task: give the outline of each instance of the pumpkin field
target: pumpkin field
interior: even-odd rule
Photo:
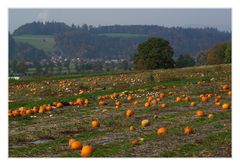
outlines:
[[[167,69],[140,71],[131,71],[123,73],[105,73],[97,75],[83,75],[38,77],[28,77],[18,80],[9,80],[9,157],[231,157],[231,65],[214,65],[174,69]]]

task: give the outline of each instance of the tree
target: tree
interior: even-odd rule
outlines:
[[[196,57],[196,65],[198,66],[202,65],[206,65],[207,63],[207,56],[208,58],[207,49],[206,51],[202,51],[197,54]]]
[[[169,68],[173,68],[175,63],[173,59],[172,58],[173,54],[173,50],[168,41],[165,40],[160,38],[151,38],[146,41],[138,45],[137,52],[134,56],[134,64],[136,69],[150,69]]]
[[[220,43],[218,44],[217,44],[208,51],[207,64],[211,65],[216,64],[223,64],[224,62],[224,55],[225,57],[224,53],[226,48],[226,43]]]
[[[231,63],[231,42],[229,42],[226,44],[226,48],[224,52],[224,63]]]
[[[184,67],[188,67],[196,65],[195,64],[195,62],[193,58],[189,55],[180,55],[177,60],[176,63],[176,67],[181,67],[179,68]]]

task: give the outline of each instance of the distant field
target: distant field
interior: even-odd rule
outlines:
[[[113,37],[120,38],[118,37],[128,38],[143,37],[147,37],[147,35],[145,34],[137,34],[123,33],[101,33],[103,34],[99,34],[97,35],[104,36]]]
[[[53,50],[55,43],[53,36],[49,35],[21,35],[17,36],[14,36],[14,39],[18,42],[23,42],[28,43],[39,49],[41,49],[47,52],[51,52]]]

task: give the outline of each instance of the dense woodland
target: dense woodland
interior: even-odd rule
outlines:
[[[130,69],[133,61],[133,58],[139,44],[153,37],[157,38],[161,38],[169,42],[173,50],[173,58],[177,61],[182,63],[182,61],[187,58],[192,60],[186,61],[193,65],[215,64],[224,63],[229,63],[231,60],[226,60],[225,55],[227,52],[231,52],[231,43],[229,42],[231,39],[231,33],[227,32],[221,32],[214,28],[189,28],[173,27],[169,28],[155,25],[123,25],[101,26],[94,27],[94,26],[83,24],[85,25],[79,26],[73,25],[69,26],[64,23],[56,22],[48,22],[44,23],[40,22],[32,22],[24,25],[15,30],[12,34],[9,34],[9,52],[10,68],[17,68],[18,64],[22,65],[28,61],[28,66],[42,66],[45,71],[46,66],[55,64],[55,68],[59,68],[59,64],[66,69],[73,68],[81,70],[90,69],[94,66],[98,66],[98,69],[109,70],[109,68],[116,66],[116,62],[112,62],[112,60],[119,60],[117,64],[121,63],[121,69]],[[29,44],[16,42],[11,36],[18,36],[20,35],[53,35],[55,42],[54,51],[48,52],[35,48]],[[51,59],[58,56],[63,57],[63,60],[58,62],[52,62]],[[177,67],[183,67],[188,65],[180,64],[176,64]],[[111,61],[106,64],[105,61]],[[213,47],[217,47],[218,48],[210,49]],[[208,54],[212,55],[208,58]],[[177,59],[181,57],[179,61]]]

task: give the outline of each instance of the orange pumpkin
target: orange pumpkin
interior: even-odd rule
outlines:
[[[149,96],[148,98],[148,102],[151,102],[153,100],[153,96]]]
[[[129,129],[130,131],[134,131],[134,126],[130,126]]]
[[[71,148],[71,144],[76,141],[78,140],[74,139],[70,139],[69,141],[69,145]]]
[[[135,139],[131,141],[132,145],[137,145],[137,140]]]
[[[192,107],[196,106],[196,102],[191,102],[190,105]]]
[[[196,113],[196,116],[199,117],[203,117],[205,115],[203,111],[202,110],[198,110]]]
[[[193,130],[191,126],[188,126],[183,129],[184,134],[190,135],[189,134],[193,133]]]
[[[40,107],[38,112],[40,113],[44,113],[45,111],[45,107],[41,106]]]
[[[93,122],[92,120],[92,127],[100,127],[100,122],[98,120],[94,120]]]
[[[64,105],[60,102],[58,102],[56,106],[56,108],[62,108],[63,106]]]
[[[230,109],[231,107],[232,106],[228,103],[224,103],[222,106],[222,109],[227,110],[225,109]]]
[[[228,94],[228,96],[232,96],[232,91],[229,91]]]
[[[128,101],[131,101],[133,98],[130,94],[127,98]]]
[[[34,105],[33,109],[32,109],[34,113],[37,113],[38,112],[38,108],[35,106]]]
[[[78,150],[82,148],[82,145],[80,141],[73,141],[70,146],[71,149],[74,150]]]
[[[162,127],[157,130],[157,135],[162,136],[160,135],[165,135],[168,131],[168,129],[164,127]]]
[[[219,106],[223,105],[219,102],[214,103],[218,106]]]
[[[201,96],[201,101],[204,102],[208,102],[208,97],[204,96],[202,98]]]
[[[101,100],[100,102],[99,100],[99,105],[102,106],[108,105],[107,104],[105,101]]]
[[[49,111],[53,110],[52,109],[52,108],[49,104],[47,107],[46,105],[46,110]]]
[[[150,107],[150,102],[146,102],[145,105],[145,107]]]
[[[226,91],[229,89],[229,86],[225,84],[224,86],[223,84],[223,90]]]
[[[164,93],[160,93],[159,97],[160,96],[162,98],[166,95]]]
[[[134,111],[130,109],[128,109],[125,114],[126,114],[127,117],[131,117],[134,113]]]
[[[190,101],[190,97],[188,96],[187,96],[183,99],[186,101]]]
[[[177,102],[181,102],[181,98],[180,97],[176,97],[175,101]]]
[[[93,147],[90,145],[85,145],[87,146],[83,146],[83,147],[80,154],[82,157],[88,157],[92,154],[93,150]]]
[[[121,106],[121,102],[117,101],[116,103],[115,101],[115,106],[121,107],[119,106]]]
[[[26,111],[26,115],[30,115],[33,114],[33,111],[29,109],[27,110]]]

